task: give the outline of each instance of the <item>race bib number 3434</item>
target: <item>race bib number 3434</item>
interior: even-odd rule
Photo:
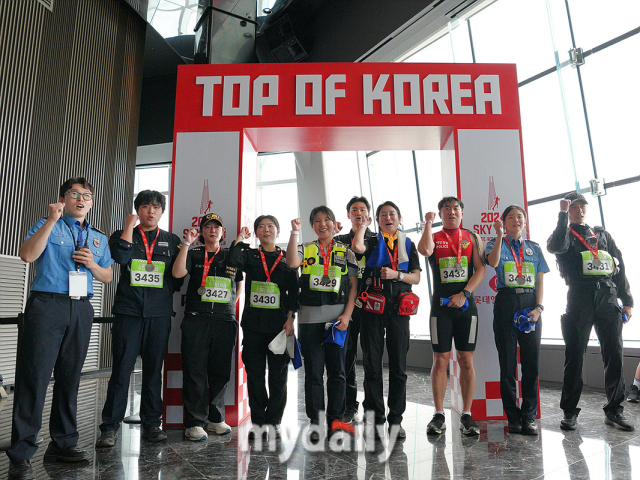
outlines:
[[[146,268],[148,264],[147,260],[133,259],[131,266],[131,286],[158,288],[162,288],[165,269],[165,263],[160,261],[152,261],[153,268],[154,267],[152,271],[147,271]]]
[[[201,301],[213,303],[228,303],[231,301],[232,291],[231,279],[226,277],[212,277],[208,276],[206,280],[205,287],[205,292],[201,297]]]

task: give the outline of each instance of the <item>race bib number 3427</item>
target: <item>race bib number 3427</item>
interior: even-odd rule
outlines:
[[[231,279],[226,277],[207,277],[205,285],[205,292],[201,297],[201,301],[213,303],[228,303],[231,301],[232,291]]]

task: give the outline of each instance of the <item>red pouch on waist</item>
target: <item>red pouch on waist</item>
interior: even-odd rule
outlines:
[[[412,292],[401,293],[398,297],[398,314],[405,316],[415,315],[417,313],[419,302],[419,297]]]
[[[382,314],[384,310],[386,299],[382,294],[374,293],[368,293],[365,300],[363,307],[365,311],[376,314]]]

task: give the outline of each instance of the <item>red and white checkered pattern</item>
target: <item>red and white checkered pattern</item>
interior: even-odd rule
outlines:
[[[499,371],[495,373],[497,380],[488,380],[482,383],[476,382],[475,394],[471,410],[472,417],[476,420],[495,420],[506,419],[502,403],[500,390]],[[463,407],[463,403],[462,394],[460,386],[460,369],[457,359],[455,348],[453,346],[450,361],[450,381],[451,403],[452,408],[458,413],[462,413]],[[520,349],[518,346],[517,353],[518,358],[517,377],[517,397],[518,405],[521,406],[522,400]],[[536,418],[540,418],[540,408],[538,408]],[[539,403],[539,388],[538,390],[538,405]]]

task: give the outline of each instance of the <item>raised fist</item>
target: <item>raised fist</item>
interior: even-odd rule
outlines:
[[[334,226],[334,234],[338,234],[342,229],[343,228],[341,222],[337,221]]]
[[[364,218],[363,225],[366,225],[364,226],[368,227],[372,224],[373,220],[371,216],[367,216]]]
[[[561,211],[567,212],[571,203],[571,201],[566,199],[561,199],[560,202],[560,207]]]
[[[200,234],[198,230],[196,229],[190,229],[185,235],[185,241],[189,243],[191,243],[195,242],[198,238]]]
[[[134,228],[139,219],[139,216],[136,214],[129,214],[128,216],[127,214],[125,228]]]
[[[503,222],[499,219],[497,220],[496,220],[494,224],[494,228],[496,235],[502,235],[503,233]]]
[[[432,223],[436,220],[437,216],[435,212],[429,212],[425,214],[425,222],[427,222],[431,221]]]
[[[300,231],[301,229],[301,225],[302,223],[301,218],[296,218],[291,221],[292,230],[295,231]]]
[[[60,203],[50,204],[48,205],[49,211],[48,218],[54,221],[56,221],[61,218],[64,212],[64,203]]]
[[[241,228],[235,243],[239,243],[246,239],[250,238],[251,234],[249,228],[245,226]]]

